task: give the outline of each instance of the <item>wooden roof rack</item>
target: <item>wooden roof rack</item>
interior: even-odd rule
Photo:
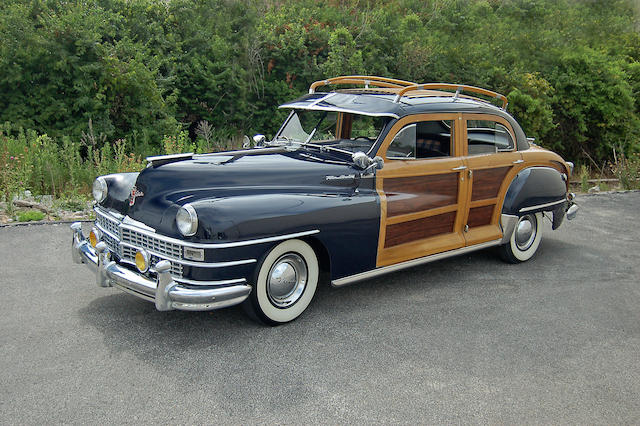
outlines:
[[[371,76],[360,76],[357,75],[353,76],[341,76],[319,81],[312,83],[309,89],[309,94],[315,93],[316,88],[336,84],[361,84],[365,86],[365,88],[369,88],[369,86],[389,88],[405,88],[417,85],[417,83],[401,80],[383,77]]]
[[[465,85],[446,83],[426,83],[424,84],[416,84],[402,88],[397,94],[394,102],[398,103],[403,96],[410,91],[425,90],[454,90],[455,92],[454,99],[457,99],[461,92],[466,92],[479,94],[498,99],[502,101],[502,109],[506,110],[508,103],[507,97],[502,94],[478,87]]]

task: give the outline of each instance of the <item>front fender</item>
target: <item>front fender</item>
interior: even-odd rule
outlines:
[[[132,189],[136,182],[139,173],[135,172],[131,172],[129,173],[119,173],[102,176],[106,181],[108,190],[107,197],[100,205],[106,208],[114,210],[122,214],[127,214],[129,207],[129,197]]]
[[[312,236],[323,244],[329,253],[332,279],[369,270],[375,268],[379,227],[379,201],[375,192],[349,194],[262,194],[200,200],[192,203],[197,212],[200,225],[201,238],[210,242],[226,242],[256,239],[315,230],[320,231]]]

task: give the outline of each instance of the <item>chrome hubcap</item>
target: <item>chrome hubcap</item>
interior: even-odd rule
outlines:
[[[520,218],[516,226],[515,237],[515,241],[518,249],[522,251],[526,251],[533,243],[535,239],[537,232],[537,223],[534,215],[527,215]]]
[[[267,294],[271,303],[275,306],[281,308],[285,308],[290,306],[297,302],[301,297],[307,284],[308,273],[306,264],[302,257],[294,253],[287,253],[276,260],[271,268],[269,272],[267,286]]]

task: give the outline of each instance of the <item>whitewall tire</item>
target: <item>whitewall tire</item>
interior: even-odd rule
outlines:
[[[283,242],[274,247],[263,260],[258,270],[253,289],[250,296],[245,303],[245,307],[252,317],[270,325],[277,325],[293,321],[303,313],[311,302],[317,288],[319,273],[319,266],[316,254],[312,247],[302,240],[292,239]]]
[[[506,261],[512,263],[518,263],[526,261],[533,257],[539,246],[542,238],[543,216],[542,212],[523,215],[519,217],[508,243],[500,246],[500,255]]]

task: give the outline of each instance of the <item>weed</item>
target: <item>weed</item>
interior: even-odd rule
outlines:
[[[620,182],[622,189],[630,190],[633,189],[640,189],[640,154],[636,153],[630,155],[628,158],[623,155],[616,158],[616,162],[610,165],[611,170],[612,172]]]
[[[45,215],[44,213],[39,211],[33,210],[29,210],[25,211],[19,211],[17,215],[19,223],[20,222],[39,221],[43,219],[44,219]]]
[[[589,179],[589,170],[587,166],[585,165],[581,165],[579,171],[578,175],[580,183],[581,191],[585,193],[589,191],[590,185],[588,181]]]

